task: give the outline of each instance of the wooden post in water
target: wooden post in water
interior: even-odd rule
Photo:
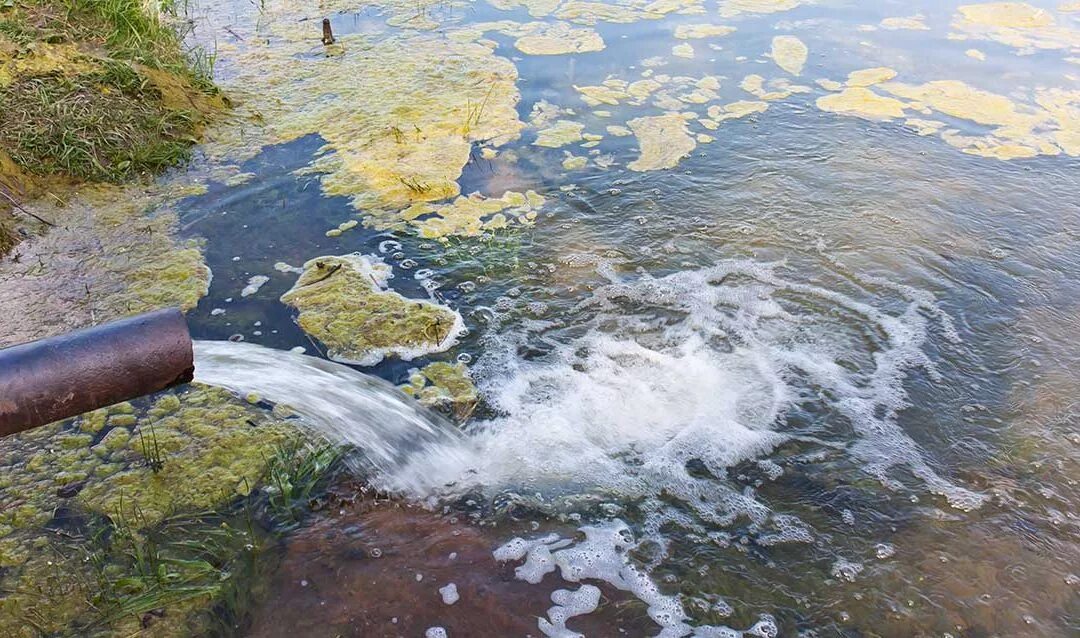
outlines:
[[[324,18],[322,22],[322,43],[328,46],[334,44],[335,40],[332,31],[330,20],[328,18]]]

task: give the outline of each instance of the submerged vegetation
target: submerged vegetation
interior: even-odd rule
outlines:
[[[312,510],[311,503],[334,475],[346,450],[334,445],[313,446],[301,438],[284,417],[213,388],[197,386],[183,392],[169,392],[144,405],[121,404],[0,441],[0,623],[0,634],[7,636],[110,633],[116,635],[184,636],[213,634],[218,623],[241,624],[258,575],[273,566],[273,553],[268,551],[279,534],[300,522]]]

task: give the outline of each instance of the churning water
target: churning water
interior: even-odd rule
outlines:
[[[955,509],[977,509],[986,497],[939,476],[914,442],[897,423],[897,414],[910,403],[903,383],[916,371],[936,379],[937,371],[923,350],[931,331],[958,340],[951,323],[927,294],[879,281],[853,282],[853,286],[884,285],[905,302],[888,311],[846,294],[788,279],[785,265],[733,260],[657,277],[644,274],[620,278],[604,267],[597,269],[608,280],[568,312],[575,320],[568,334],[551,322],[535,321],[527,332],[492,332],[474,369],[496,416],[471,423],[463,433],[383,381],[335,363],[305,355],[228,342],[196,343],[196,379],[289,406],[325,438],[359,447],[369,461],[371,483],[434,507],[469,494],[515,499],[548,512],[568,512],[589,500],[602,501],[611,515],[633,503],[641,534],[637,539],[623,520],[582,528],[587,540],[577,545],[559,538],[518,539],[495,553],[500,560],[527,559],[517,577],[535,583],[558,566],[565,580],[601,579],[642,599],[665,636],[686,635],[688,619],[677,598],[666,596],[626,556],[631,547],[653,546],[653,567],[668,557],[670,529],[712,538],[741,518],[750,521],[762,546],[812,542],[813,535],[807,524],[728,482],[729,468],[767,454],[790,440],[845,456],[886,488],[899,487],[898,470],[917,478],[924,490],[943,495]],[[546,351],[522,358],[530,340],[546,343]],[[779,465],[762,462],[766,473],[783,472]]]

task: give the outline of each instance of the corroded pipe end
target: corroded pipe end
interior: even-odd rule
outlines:
[[[0,350],[0,436],[4,436],[192,381],[194,372],[192,341],[182,313],[177,309],[166,309]]]

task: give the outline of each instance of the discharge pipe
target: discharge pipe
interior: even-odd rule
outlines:
[[[188,328],[180,309],[165,309],[53,337],[0,350],[0,436],[5,436],[189,382],[194,378],[193,348]]]

